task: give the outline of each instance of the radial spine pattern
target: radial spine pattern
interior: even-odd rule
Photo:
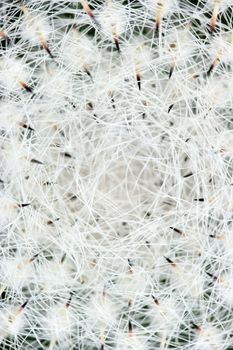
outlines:
[[[233,0],[89,0],[2,0],[0,6],[0,330],[0,349],[9,350],[233,350],[233,130]]]

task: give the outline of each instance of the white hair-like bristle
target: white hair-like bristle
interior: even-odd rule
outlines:
[[[51,350],[232,350],[233,264],[232,232],[233,224],[233,135],[233,67],[232,0],[102,0],[39,0],[13,1],[3,0],[0,5],[0,231],[0,349]]]

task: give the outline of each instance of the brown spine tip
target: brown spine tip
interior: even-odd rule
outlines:
[[[152,295],[152,298],[155,304],[158,305],[159,305],[159,302],[157,298],[156,299],[154,295]]]
[[[44,49],[49,55],[52,60],[54,58],[53,54],[52,54],[47,42],[42,42],[42,46]]]
[[[65,305],[65,308],[69,308],[70,305],[72,300],[73,294],[74,293],[70,293],[69,299],[68,300]]]
[[[210,31],[212,35],[215,30],[216,24],[218,15],[220,6],[219,7],[221,0],[218,1],[216,1],[210,21]]]
[[[5,34],[4,31],[0,31],[0,38],[5,38]]]
[[[35,254],[32,258],[30,258],[29,262],[33,262],[39,255],[39,253]]]
[[[217,18],[216,17],[216,13],[213,13],[216,11],[214,10],[210,20],[210,33],[213,34],[215,30],[216,22]]]
[[[160,20],[156,20],[156,24],[155,29],[157,36],[159,34],[160,28]]]
[[[132,261],[128,258],[129,272],[130,273],[132,274],[133,272],[132,265],[133,267]]]
[[[9,42],[10,40],[9,36],[3,31],[0,31],[0,39],[1,39],[5,40]]]
[[[22,122],[19,122],[18,125],[25,129],[27,129],[31,131],[35,131],[35,129],[34,129],[30,126]]]
[[[95,19],[94,15],[89,6],[87,7],[86,8],[86,13],[92,18],[90,19]]]
[[[54,223],[55,222],[60,220],[60,218],[57,218],[53,220],[48,220],[47,223],[49,225],[53,225]]]
[[[208,272],[205,273],[215,281],[217,281],[218,278],[212,274]]]
[[[88,4],[85,0],[80,0],[81,4],[83,8],[83,9],[90,18],[97,24],[98,24],[92,11]]]
[[[19,82],[22,88],[23,88],[28,92],[33,93],[33,88],[29,86],[29,85],[22,81]]]
[[[141,90],[141,77],[139,73],[137,73],[136,76],[136,78],[139,90]]]
[[[120,47],[118,38],[114,37],[114,42],[117,50],[120,54]]]
[[[191,322],[192,327],[198,331],[201,331],[201,327],[196,324],[192,321]]]
[[[215,24],[211,19],[210,26],[210,30],[211,34],[213,34],[215,30]]]

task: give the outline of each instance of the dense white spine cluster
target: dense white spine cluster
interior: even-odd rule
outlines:
[[[232,0],[133,0],[33,0],[17,1],[3,0],[0,5],[0,196],[0,349],[10,350],[148,350],[157,349],[216,350],[233,349],[233,103],[233,63]]]

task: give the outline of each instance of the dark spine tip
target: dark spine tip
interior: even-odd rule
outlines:
[[[54,57],[47,43],[45,43],[44,42],[43,47],[50,57],[52,59],[54,59]]]
[[[133,264],[132,263],[131,259],[127,258],[129,259],[127,259],[129,267],[132,269]]]
[[[43,183],[43,186],[48,186],[54,184],[53,182],[47,181]]]
[[[87,104],[87,108],[90,110],[93,110],[93,103],[92,102],[88,102]]]
[[[22,83],[22,86],[27,92],[32,93],[33,93],[33,88],[26,84],[27,83]]]
[[[170,69],[169,74],[169,80],[171,78],[174,71],[174,67],[173,65]]]
[[[28,206],[32,203],[19,203],[21,204],[17,204],[17,205],[19,208],[23,208]]]
[[[73,201],[77,199],[79,197],[76,195],[70,195],[72,196],[68,199],[71,201]]]
[[[138,89],[141,90],[141,78],[139,74],[136,74],[136,78],[138,86]]]
[[[111,98],[112,108],[115,109],[116,109],[115,102],[114,98],[112,96]]]
[[[159,302],[157,298],[156,299],[154,295],[152,295],[152,298],[155,304],[158,305],[159,305]]]
[[[212,72],[214,68],[214,63],[212,63],[208,71],[207,72],[207,76],[211,76],[210,75]]]
[[[73,294],[74,293],[70,293],[69,299],[68,300],[65,305],[66,308],[69,308],[70,305],[72,300]]]
[[[29,125],[22,123],[24,124],[20,124],[21,127],[28,130],[33,131],[34,131],[36,130],[31,127],[32,126],[27,126]]]
[[[160,22],[158,21],[156,21],[155,32],[158,36],[159,35],[160,27]]]
[[[177,233],[182,234],[182,231],[174,227],[170,227],[170,229],[171,229]]]
[[[191,172],[183,176],[183,178],[187,178],[193,175],[193,173]]]
[[[164,257],[168,263],[172,265],[174,267],[177,265],[169,258],[165,256]]]
[[[54,223],[55,222],[60,220],[60,218],[57,218],[53,220],[49,220],[47,221],[47,225],[53,225]]]
[[[208,272],[205,273],[215,281],[217,280],[217,277],[212,274]]]
[[[210,26],[210,34],[213,35],[215,31],[215,26],[216,28],[215,23],[211,23]]]
[[[44,163],[36,159],[33,158],[29,161],[32,163],[40,165],[44,165],[42,164]]]
[[[97,122],[95,123],[99,123],[99,119],[97,115],[94,113],[93,115],[93,119]]]
[[[90,9],[88,12],[89,17],[93,19],[95,21],[96,21],[95,17],[92,11]]]
[[[85,67],[84,70],[87,75],[88,75],[92,82],[93,82],[93,78],[92,75],[89,70]]]
[[[168,113],[170,113],[171,109],[173,108],[174,104],[171,104],[168,109]]]
[[[66,157],[68,158],[72,158],[71,154],[67,152],[63,152],[62,154]]]
[[[131,335],[133,329],[132,324],[132,323],[129,319],[128,326],[128,331]]]
[[[66,253],[64,253],[62,257],[60,262],[61,264],[64,263],[66,257]]]
[[[195,198],[194,201],[204,202],[206,200],[203,198]]]
[[[39,255],[39,253],[35,254],[30,260],[30,262],[33,262]]]
[[[73,109],[76,109],[77,107],[73,101],[69,101],[69,103]]]
[[[114,38],[114,41],[116,48],[118,52],[119,53],[120,53],[120,49],[119,40],[116,38]]]
[[[200,331],[201,328],[196,324],[192,321],[191,322],[191,326],[195,329]]]
[[[29,302],[29,298],[28,300],[24,302],[21,306],[22,309],[24,309],[28,303]]]

